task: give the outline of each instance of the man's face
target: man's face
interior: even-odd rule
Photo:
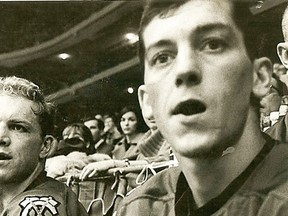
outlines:
[[[145,49],[145,82],[144,91],[147,97],[147,102],[145,106],[151,108],[159,129],[177,153],[188,157],[200,155],[208,155],[212,148],[220,149],[239,138],[243,131],[250,106],[250,96],[253,83],[253,65],[247,54],[242,34],[235,24],[231,16],[231,6],[228,1],[218,0],[193,0],[168,13],[166,17],[156,17],[148,24],[143,33],[143,37]]]
[[[115,127],[114,120],[113,122],[112,118],[109,117],[105,119],[104,122],[104,127],[105,125],[104,131],[106,131],[104,132],[109,131]]]
[[[99,128],[98,129],[98,124],[97,120],[88,120],[90,121],[86,121],[85,120],[84,125],[89,128],[93,137],[93,141],[97,142],[98,141],[100,140],[100,134],[101,132]]]
[[[65,128],[62,133],[63,140],[65,141],[66,145],[67,145],[74,148],[84,148],[86,145],[86,143],[84,139],[83,130],[77,127],[71,126],[69,126]]]
[[[26,179],[35,169],[39,161],[39,156],[43,142],[41,135],[41,130],[38,117],[33,113],[32,108],[36,109],[36,105],[34,102],[22,97],[5,95],[6,94],[0,94],[0,184],[15,182],[20,182]]]

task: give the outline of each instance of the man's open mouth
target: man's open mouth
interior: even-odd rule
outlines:
[[[0,153],[0,160],[9,160],[13,158],[9,155],[5,153]]]
[[[187,101],[179,103],[175,108],[172,113],[174,115],[182,114],[187,116],[196,114],[200,113],[205,112],[206,108],[205,104],[197,100],[187,100]]]

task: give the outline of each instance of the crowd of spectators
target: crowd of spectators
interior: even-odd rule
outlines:
[[[58,140],[54,140],[53,150],[49,155],[45,168],[48,176],[65,183],[73,187],[73,184],[85,184],[85,182],[94,181],[96,185],[100,186],[99,179],[109,177],[118,180],[117,187],[112,187],[107,181],[104,191],[92,198],[85,197],[83,202],[93,202],[95,198],[103,200],[105,196],[106,202],[112,203],[111,207],[116,208],[115,200],[118,194],[125,195],[134,188],[143,183],[150,177],[157,173],[157,170],[161,170],[177,163],[177,160],[171,160],[171,150],[169,144],[165,141],[153,119],[143,119],[142,114],[139,108],[135,106],[127,106],[122,108],[118,115],[114,114],[104,115],[96,114],[87,118],[83,118],[78,121],[66,125],[62,131],[62,135]],[[108,194],[112,191],[114,195],[107,198]],[[100,207],[98,211],[103,212]],[[158,165],[153,169],[154,164]],[[90,211],[88,206],[86,211]]]

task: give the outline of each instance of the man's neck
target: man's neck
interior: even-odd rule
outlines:
[[[263,147],[265,141],[259,132],[252,136],[255,138],[251,139],[244,137],[238,144],[234,145],[235,150],[232,152],[216,158],[205,159],[186,158],[176,155],[182,170],[192,192],[197,206],[200,207],[206,204],[207,202],[221,194],[230,183],[236,178],[246,169]]]
[[[15,197],[23,192],[35,179],[44,169],[44,165],[43,165],[39,163],[31,175],[23,181],[21,182],[15,182],[8,184],[4,183],[0,183],[0,215],[8,205],[13,199]]]

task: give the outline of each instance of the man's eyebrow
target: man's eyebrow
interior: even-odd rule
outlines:
[[[148,53],[149,53],[150,50],[154,48],[159,47],[167,46],[172,44],[172,41],[170,40],[160,40],[156,42],[151,44],[151,45],[148,46],[145,52]]]
[[[33,125],[32,122],[29,121],[25,119],[14,118],[8,121],[11,123],[15,123],[20,124],[18,123],[23,124],[24,124],[28,126]]]
[[[206,24],[200,25],[196,27],[193,34],[202,34],[210,31],[217,30],[223,30],[227,31],[232,32],[232,27],[230,25],[222,23],[210,23]]]

